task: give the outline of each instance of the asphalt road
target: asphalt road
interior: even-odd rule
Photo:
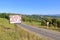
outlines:
[[[58,32],[54,31],[41,28],[38,28],[26,25],[22,24],[16,24],[19,26],[32,32],[36,33],[36,34],[44,36],[50,38],[54,40],[60,40],[60,32]]]

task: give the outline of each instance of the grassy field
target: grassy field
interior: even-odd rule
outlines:
[[[41,23],[37,22],[22,22],[25,24],[34,26],[38,27],[41,26]]]
[[[51,30],[59,31],[60,33],[60,28],[56,28],[52,26],[47,28],[47,26],[41,26],[41,23],[37,22],[22,22],[25,24],[36,27],[41,28],[43,28]]]
[[[38,36],[33,34],[34,33],[29,33],[23,29],[20,28],[13,24],[9,24],[9,21],[8,20],[4,18],[0,18],[0,40],[45,40],[45,38],[42,38]],[[15,28],[16,27],[18,28]]]

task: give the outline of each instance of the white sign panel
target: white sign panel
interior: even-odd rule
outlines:
[[[49,22],[47,22],[47,27],[49,24]]]
[[[19,15],[12,15],[8,16],[10,17],[10,23],[21,23],[21,16]]]

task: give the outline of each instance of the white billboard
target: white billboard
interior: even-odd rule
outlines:
[[[12,15],[8,16],[10,17],[10,23],[21,23],[21,16],[19,15]]]

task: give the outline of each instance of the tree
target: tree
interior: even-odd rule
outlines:
[[[55,27],[57,27],[57,21],[56,20],[58,19],[52,19],[52,25]]]
[[[42,20],[41,23],[42,26],[46,26],[46,21],[44,20]]]
[[[4,18],[9,19],[9,14],[3,13],[1,13],[0,16],[0,18]]]
[[[57,27],[60,28],[60,19],[57,19],[57,23],[56,21],[57,24]]]

